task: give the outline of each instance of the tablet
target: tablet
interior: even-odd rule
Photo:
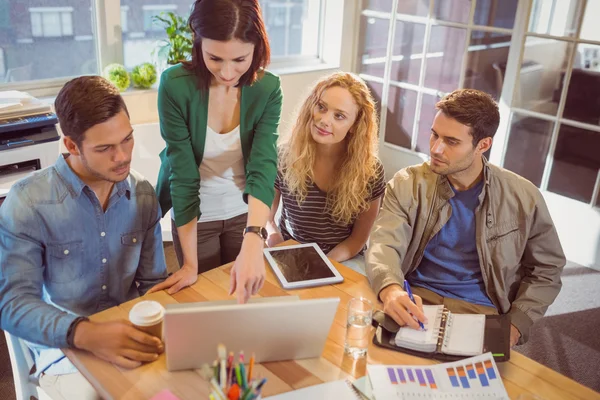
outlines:
[[[332,284],[342,282],[343,278],[316,243],[302,244],[276,247],[264,249],[265,256],[284,289],[293,289]]]

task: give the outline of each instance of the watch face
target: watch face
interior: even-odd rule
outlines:
[[[251,227],[246,227],[244,231],[244,234],[250,232],[258,234],[264,241],[268,238],[268,234],[267,230],[263,227],[253,226],[249,226]]]
[[[267,230],[263,227],[261,227],[260,232],[261,237],[265,240],[267,240],[268,236],[268,234]]]

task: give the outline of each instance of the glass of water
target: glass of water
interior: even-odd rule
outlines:
[[[369,300],[362,298],[352,298],[348,304],[347,327],[345,342],[345,352],[354,358],[362,357],[366,355],[370,339],[371,325],[373,310],[373,305]]]

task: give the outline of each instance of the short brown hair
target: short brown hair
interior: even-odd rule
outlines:
[[[210,84],[212,75],[204,63],[201,44],[203,38],[219,41],[226,41],[237,39],[243,42],[254,44],[253,60],[249,69],[240,79],[238,86],[250,85],[257,80],[259,70],[266,67],[270,61],[270,47],[260,5],[258,0],[195,0],[188,22],[194,37],[192,53],[192,61],[183,64],[190,70],[195,71],[200,89],[207,90]]]
[[[124,101],[116,87],[107,80],[99,76],[83,76],[71,80],[61,89],[55,101],[55,109],[63,135],[71,138],[78,145],[82,144],[85,132],[92,127],[108,120],[123,110],[129,115]]]
[[[473,89],[460,89],[448,94],[436,104],[436,108],[441,111],[446,115],[471,128],[470,132],[473,139],[473,145],[476,146],[480,140],[489,137],[493,138],[499,125],[500,117],[498,105],[490,95],[484,92]]]

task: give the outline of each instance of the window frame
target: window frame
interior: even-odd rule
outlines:
[[[339,27],[343,25],[343,18],[339,11],[344,5],[344,0],[308,0],[319,2],[317,55],[310,55],[273,57],[269,66],[269,70],[282,75],[290,73],[306,72],[339,67],[341,56],[337,57],[337,49],[341,55],[341,34],[332,36],[330,30],[325,27],[325,20],[339,19]],[[95,23],[94,30],[94,40],[96,47],[98,69],[99,74],[106,65],[113,63],[124,64],[123,43],[124,39],[123,34],[131,34],[131,29],[123,33],[121,22],[122,12],[121,1],[91,0],[92,15]],[[25,91],[36,97],[42,97],[55,96],[65,83],[75,76],[6,83],[0,81],[0,90],[18,90]],[[36,9],[69,8],[73,14],[73,7],[30,7]],[[162,8],[169,5],[147,4],[146,6],[153,6]],[[31,37],[35,40],[45,37]]]
[[[358,73],[365,81],[383,84],[382,93],[379,138],[379,146],[423,157],[427,156],[417,150],[420,118],[422,109],[423,97],[427,95],[441,98],[445,93],[439,89],[427,86],[425,81],[428,58],[431,58],[429,49],[432,29],[439,27],[464,29],[465,33],[464,49],[461,62],[458,87],[464,87],[465,73],[468,67],[469,50],[473,47],[478,47],[482,44],[471,44],[471,36],[473,31],[483,32],[488,35],[493,33],[507,35],[499,37],[497,45],[512,41],[508,38],[514,36],[514,27],[510,29],[495,26],[479,25],[475,22],[476,1],[471,1],[467,22],[454,22],[435,17],[435,5],[437,1],[430,0],[428,6],[428,14],[420,16],[398,12],[398,2],[393,2],[391,11],[377,11],[366,9],[360,11],[361,16],[381,19],[389,21],[386,55],[385,69],[383,78],[363,73]],[[419,79],[417,83],[402,82],[391,79],[392,63],[399,58],[393,55],[396,28],[398,23],[418,23],[424,27],[423,48],[420,54],[423,59],[420,66]],[[386,126],[388,114],[386,111],[389,103],[389,93],[391,87],[416,92],[417,96],[410,140],[410,148],[405,147],[386,141]],[[358,70],[360,61],[356,59]]]
[[[162,31],[162,27],[157,25],[152,21],[152,17],[161,13],[176,12],[178,8],[176,4],[144,4],[142,6],[143,28],[143,32],[151,34]],[[147,25],[147,15],[149,16],[149,25]],[[147,13],[152,12],[151,16]]]
[[[73,26],[73,17],[74,7],[29,7],[28,10],[30,17],[31,37],[35,40],[51,39],[54,38],[71,37],[75,36]],[[44,20],[44,16],[48,16],[50,14],[57,14],[60,21],[60,35],[50,35],[46,32]],[[40,30],[40,34],[36,34],[34,30],[33,15],[39,15]],[[70,32],[65,32],[64,25],[64,19],[66,15],[70,20]]]
[[[427,66],[427,56],[421,64],[418,84],[393,81],[391,77],[391,65],[395,58],[393,50],[397,22],[416,22],[426,26],[422,54],[429,54],[429,49],[431,28],[437,26],[454,27],[466,29],[466,42],[460,72],[460,81],[458,87],[464,87],[464,83],[468,51],[472,46],[469,42],[473,31],[493,32],[507,35],[511,34],[510,39],[501,41],[503,46],[508,45],[509,51],[500,98],[498,100],[500,111],[500,122],[490,154],[490,162],[500,166],[504,165],[513,118],[527,116],[554,123],[540,186],[541,192],[549,192],[549,182],[559,135],[563,126],[587,130],[600,136],[600,124],[594,125],[567,118],[563,114],[568,93],[566,89],[561,91],[556,116],[520,107],[515,101],[527,39],[554,40],[573,45],[573,51],[567,55],[567,63],[564,68],[563,87],[568,89],[578,45],[600,46],[600,38],[589,39],[580,37],[586,9],[590,2],[583,0],[574,1],[565,19],[567,22],[563,33],[559,36],[547,33],[535,33],[539,25],[531,23],[530,16],[536,12],[535,0],[518,0],[513,29],[475,25],[474,13],[479,0],[472,0],[468,23],[459,23],[435,19],[433,15],[434,5],[438,0],[430,0],[428,16],[417,16],[397,13],[397,2],[393,2],[391,11],[361,10],[360,16],[384,19],[390,21],[387,39],[386,62],[383,77],[360,73],[359,75],[368,82],[382,85],[379,140],[381,153],[391,154],[399,152],[426,160],[429,156],[417,150],[423,95],[439,96],[444,93],[434,88],[425,87],[424,72]],[[389,94],[392,87],[409,90],[417,93],[414,117],[412,123],[410,148],[405,147],[386,141],[386,126],[388,115]],[[600,169],[597,174],[589,206],[599,209],[598,203],[600,198]],[[559,10],[555,10],[559,0],[552,0],[547,11],[549,21],[545,32],[551,32],[553,19],[561,15]],[[577,16],[573,31],[568,27],[572,16]],[[359,71],[361,60],[356,56],[356,67]],[[501,45],[495,42],[492,46]]]
[[[579,12],[576,21],[576,30],[572,36],[566,32],[561,36],[544,33],[538,33],[534,31],[537,27],[530,23],[530,16],[535,13],[534,4],[535,0],[522,1],[521,9],[524,20],[518,26],[515,21],[515,31],[511,47],[515,46],[507,64],[504,101],[501,105],[501,122],[495,137],[494,141],[501,144],[496,149],[492,148],[491,161],[504,166],[513,117],[532,117],[553,123],[549,148],[547,154],[540,186],[540,191],[547,192],[553,165],[559,135],[563,126],[584,129],[600,135],[600,125],[593,125],[568,118],[563,115],[568,94],[568,89],[573,70],[577,52],[577,48],[580,44],[595,46],[600,46],[600,39],[596,40],[580,38],[580,32],[584,22],[587,2],[583,3],[583,8]],[[519,76],[517,72],[521,67],[527,45],[527,39],[548,39],[573,45],[573,51],[567,55],[567,63],[565,67],[563,84],[556,114],[553,115],[520,107],[515,101],[516,93],[519,83]],[[597,174],[589,206],[598,209],[597,203],[600,196],[600,169]],[[552,2],[552,19],[556,1]],[[551,18],[547,31],[551,29],[552,20]],[[578,3],[580,8],[582,3]]]
[[[0,77],[2,80],[5,79],[7,72],[5,56],[5,52],[3,47],[0,47]]]

